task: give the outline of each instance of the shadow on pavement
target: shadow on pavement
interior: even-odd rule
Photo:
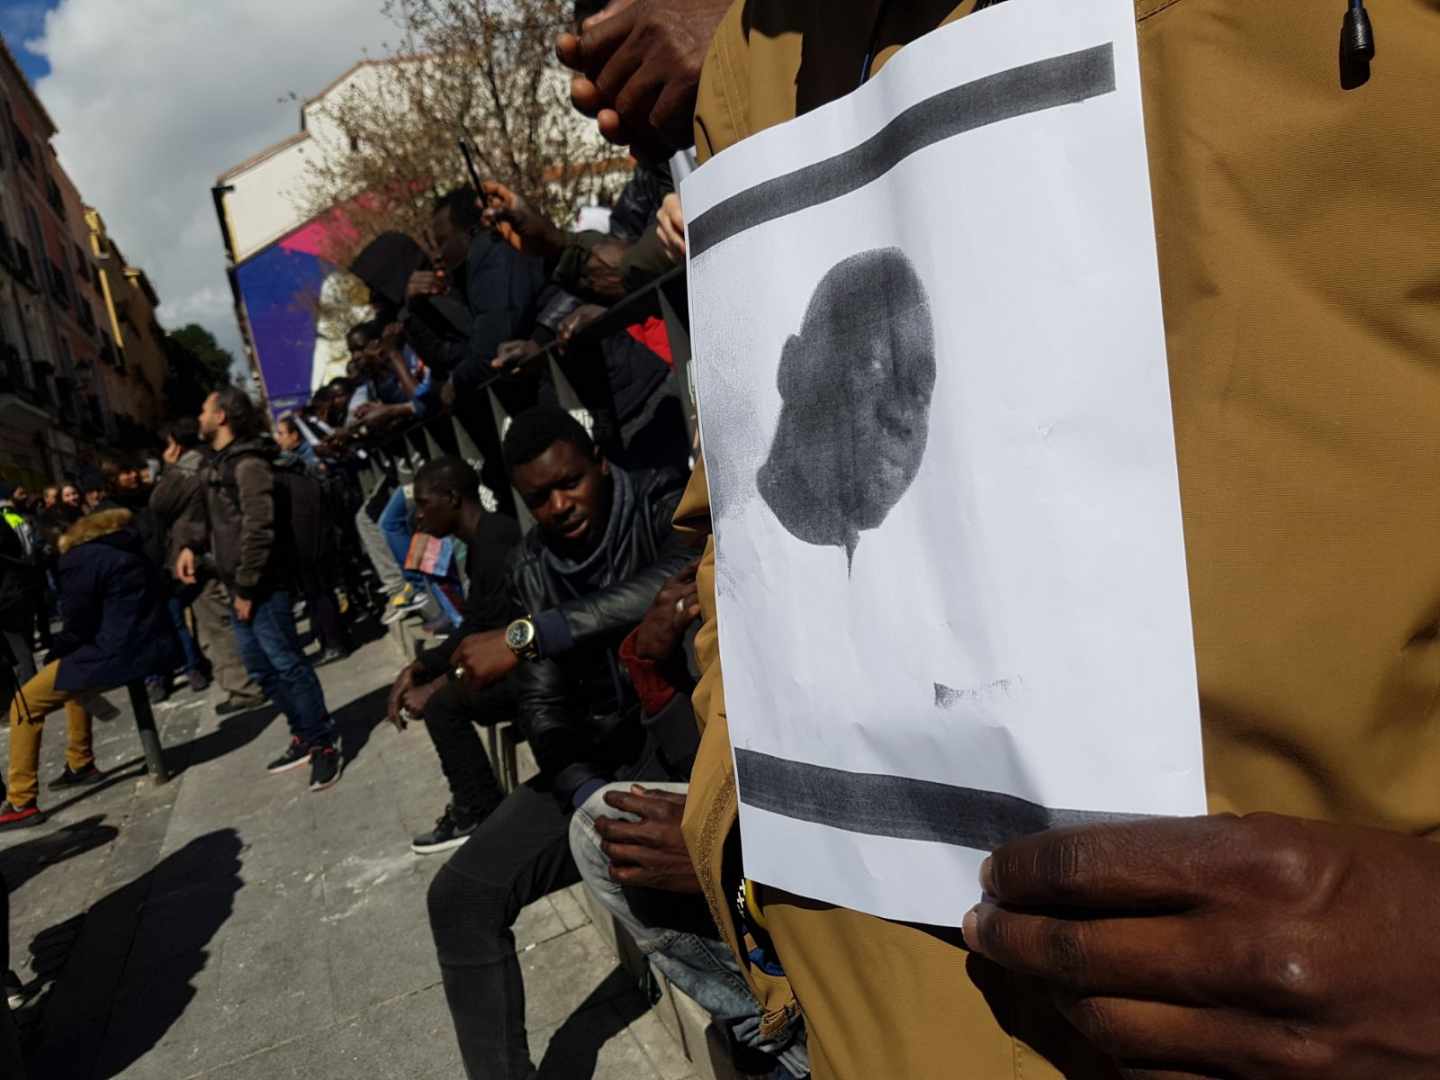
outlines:
[[[118,828],[105,824],[105,815],[95,815],[81,821],[10,846],[0,850],[0,872],[13,892],[46,868],[110,843],[118,834]]]
[[[233,912],[234,898],[243,885],[240,878],[242,841],[233,829],[222,829],[196,838],[133,881],[99,900],[85,913],[45,1007],[39,1041],[28,1060],[31,1076],[115,1077],[157,1045],[195,997],[194,979],[209,963],[209,942]],[[45,968],[41,956],[49,942],[75,935],[74,918],[40,933],[31,947],[37,971]]]
[[[165,747],[165,759],[173,780],[188,769],[223,757],[250,743],[266,730],[279,714],[275,706],[267,704],[252,711],[226,717],[212,730],[187,742]]]
[[[105,779],[98,783],[73,789],[74,793],[59,802],[52,802],[42,797],[40,804],[47,818],[52,818],[67,809],[122,783],[136,779],[145,774],[144,758],[140,757],[131,759],[105,770]]]
[[[622,968],[617,967],[577,1008],[552,1037],[538,1071],[539,1080],[587,1080],[594,1075],[600,1050],[612,1038],[646,1013],[650,1006],[644,995],[637,990],[633,978]]]
[[[351,702],[333,714],[339,738],[339,746],[344,767],[348,768],[360,755],[367,744],[375,727],[385,721],[390,686],[386,685],[376,689]]]

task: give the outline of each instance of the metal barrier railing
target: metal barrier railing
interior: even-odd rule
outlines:
[[[651,316],[664,319],[673,363],[670,372],[655,394],[676,399],[683,415],[687,437],[694,446],[697,428],[695,400],[690,374],[689,322],[684,269],[678,268],[622,298],[565,342],[553,341],[527,362],[545,364],[561,406],[574,413],[592,417],[607,410],[613,403],[602,399],[609,391],[604,379],[587,378],[573,366],[591,358],[604,340]],[[413,474],[425,461],[456,452],[488,480],[505,474],[503,461],[495,460],[512,415],[501,391],[514,372],[498,370],[466,391],[466,399],[446,415],[424,418],[352,443],[361,466],[356,473],[367,502],[381,486]],[[532,522],[527,507],[512,488],[515,512],[524,528]],[[487,484],[498,504],[504,493]],[[487,408],[476,400],[482,392]]]

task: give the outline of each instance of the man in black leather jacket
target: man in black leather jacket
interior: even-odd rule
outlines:
[[[519,1079],[533,1076],[524,1026],[524,990],[511,927],[523,906],[580,880],[568,843],[569,817],[597,788],[610,781],[684,779],[683,763],[669,763],[642,723],[638,701],[617,655],[619,645],[642,618],[665,579],[684,567],[695,554],[670,527],[684,478],[674,474],[627,472],[608,464],[580,425],[560,409],[536,409],[515,419],[503,445],[511,479],[537,521],[515,553],[510,574],[517,617],[506,632],[508,642],[522,658],[513,673],[519,721],[540,766],[540,775],[515,790],[481,823],[434,878],[428,896],[430,922],[458,1040],[469,1077]],[[542,657],[534,614],[555,612]]]

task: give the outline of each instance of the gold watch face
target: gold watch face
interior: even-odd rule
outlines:
[[[524,620],[518,620],[508,627],[506,633],[506,645],[514,651],[520,651],[529,646],[534,636],[533,624]]]

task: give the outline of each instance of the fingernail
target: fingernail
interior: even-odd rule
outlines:
[[[966,947],[972,951],[979,952],[978,944],[979,938],[979,909],[978,905],[966,913],[962,921],[962,933]]]
[[[981,887],[987,895],[995,895],[994,882],[993,859],[988,856],[982,863],[979,874]]]

